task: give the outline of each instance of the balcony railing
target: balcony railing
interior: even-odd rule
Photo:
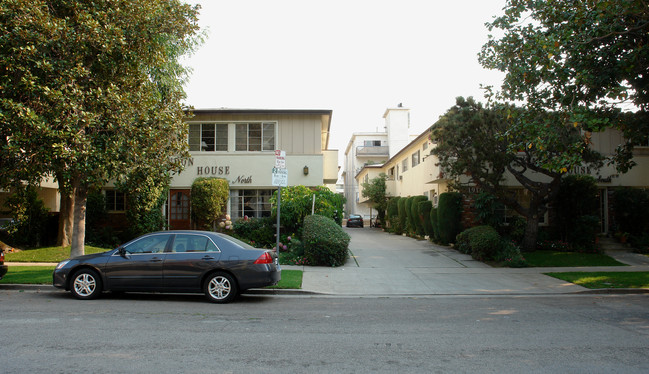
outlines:
[[[371,156],[389,156],[389,146],[358,146],[356,149],[356,157]]]

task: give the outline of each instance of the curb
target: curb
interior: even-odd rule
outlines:
[[[270,289],[256,288],[244,291],[243,294],[260,295],[318,295],[320,293],[298,289]],[[0,284],[0,291],[6,290],[19,291],[39,291],[62,292],[67,292],[62,289],[57,288],[51,285],[45,284]]]
[[[297,289],[274,289],[254,288],[242,292],[242,294],[251,295],[272,295],[295,296],[312,296],[319,295],[333,297],[362,297],[366,296],[377,297],[402,297],[445,296],[514,296],[537,295],[543,296],[562,295],[611,295],[616,294],[620,295],[649,294],[649,288],[615,288],[593,289],[568,293],[557,293],[559,294],[547,293],[513,294],[491,294],[487,295],[475,294],[405,294],[367,295],[359,294],[353,295],[349,294],[333,294]],[[51,285],[45,284],[0,284],[0,291],[9,290],[13,291],[60,292],[67,292]]]

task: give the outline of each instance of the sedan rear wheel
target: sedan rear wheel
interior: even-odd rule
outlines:
[[[232,276],[226,273],[215,273],[209,276],[205,282],[204,289],[205,294],[208,300],[215,303],[227,303],[233,300],[237,294],[237,286]]]
[[[85,300],[98,298],[102,291],[102,285],[100,277],[95,271],[88,269],[82,269],[74,274],[72,278],[71,291],[76,298]]]

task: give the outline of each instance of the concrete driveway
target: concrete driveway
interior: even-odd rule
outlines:
[[[419,240],[382,232],[379,228],[344,228],[351,237],[350,249],[353,255],[343,267],[334,268],[320,267],[301,267],[304,271],[303,290],[319,293],[341,295],[495,295],[572,293],[586,291],[586,288],[562,281],[542,274],[557,269],[539,268],[512,269],[508,268],[493,268],[447,247],[435,245],[425,240]]]

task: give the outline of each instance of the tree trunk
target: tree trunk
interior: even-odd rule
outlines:
[[[524,235],[521,246],[524,252],[530,252],[536,250],[537,240],[538,236],[539,216],[537,211],[530,213],[527,218],[527,223]]]
[[[78,179],[73,180],[74,200],[74,220],[71,247],[70,257],[82,256],[85,252],[84,240],[85,242],[85,230],[86,208],[88,193],[88,188]]]
[[[60,189],[61,193],[60,198],[60,206],[59,225],[57,239],[57,245],[65,247],[71,245],[71,240],[73,228],[74,206],[74,198]]]

